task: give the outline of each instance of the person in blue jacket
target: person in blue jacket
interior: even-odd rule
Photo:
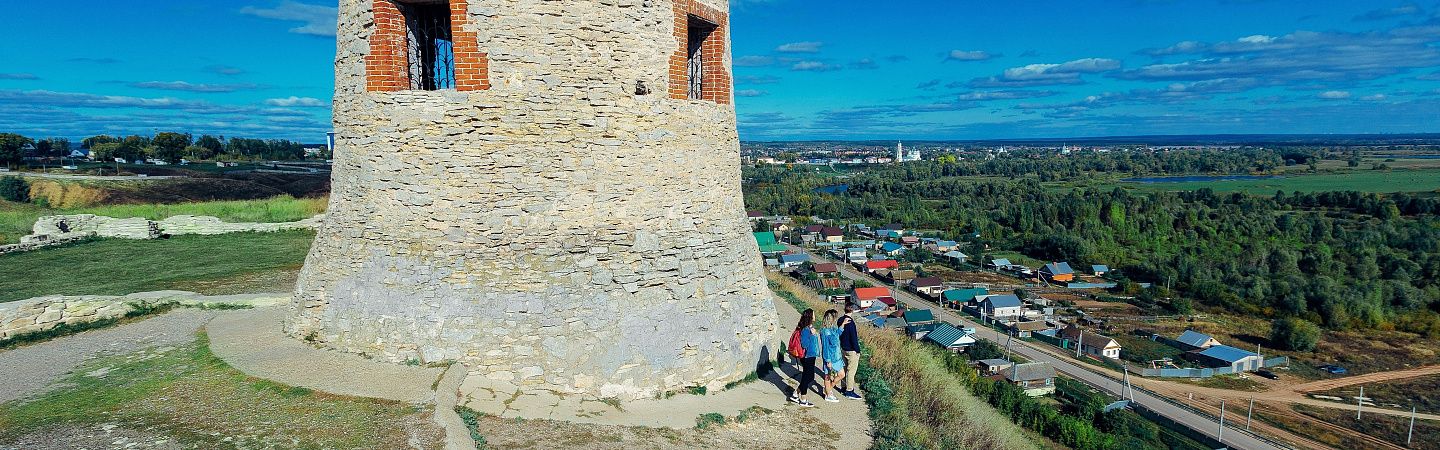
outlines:
[[[804,351],[804,356],[800,359],[802,370],[799,386],[793,390],[788,400],[804,407],[812,407],[815,405],[805,400],[805,395],[815,383],[816,367],[816,360],[821,354],[821,343],[818,334],[813,326],[814,320],[814,310],[807,309],[802,312],[796,329],[800,331],[800,341]]]
[[[837,310],[831,309],[823,315],[822,324],[827,325],[820,330],[821,350],[821,371],[824,375],[824,399],[829,402],[838,402],[839,400],[836,395],[840,382],[846,374],[846,365],[842,357],[841,347],[842,331],[837,320],[839,314]]]

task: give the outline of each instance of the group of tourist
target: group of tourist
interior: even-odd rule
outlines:
[[[828,402],[839,402],[839,396],[855,399],[863,399],[856,391],[855,375],[859,365],[860,349],[858,333],[853,315],[857,309],[852,305],[847,305],[845,314],[841,315],[836,309],[830,309],[824,313],[817,332],[813,309],[804,310],[792,335],[789,351],[793,360],[799,363],[801,372],[799,386],[790,393],[788,400],[803,407],[816,406],[806,400],[806,394],[813,389]],[[821,380],[816,381],[817,372]]]

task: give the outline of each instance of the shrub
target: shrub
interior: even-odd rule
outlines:
[[[1290,317],[1275,320],[1272,324],[1270,339],[1273,345],[1285,349],[1299,351],[1307,351],[1314,350],[1320,338],[1320,330],[1317,324],[1298,318]]]
[[[707,429],[713,426],[722,425],[726,424],[726,418],[720,413],[711,412],[698,415],[695,428],[701,430]]]
[[[0,199],[6,200],[12,202],[25,203],[30,201],[29,190],[29,183],[24,179],[17,176],[0,177]]]

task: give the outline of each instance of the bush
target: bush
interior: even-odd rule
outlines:
[[[15,202],[24,203],[30,201],[29,190],[29,183],[23,178],[15,176],[0,177],[0,199]]]
[[[1273,322],[1270,338],[1272,345],[1285,349],[1299,351],[1310,351],[1315,349],[1320,337],[1320,328],[1315,324],[1299,318],[1290,317],[1279,319]]]

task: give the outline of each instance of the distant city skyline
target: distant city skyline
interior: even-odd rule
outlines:
[[[1013,139],[1135,135],[1218,134],[1440,133],[1440,3],[1403,1],[1157,0],[990,2],[914,1],[883,5],[845,0],[818,5],[800,0],[737,0],[730,4],[736,105],[743,140],[884,140]],[[0,22],[14,37],[0,43],[0,132],[17,132],[34,137],[150,133],[156,130],[291,139],[320,144],[329,130],[333,71],[335,3],[306,0],[223,0],[204,3],[158,0],[139,6],[122,2],[16,3]]]

